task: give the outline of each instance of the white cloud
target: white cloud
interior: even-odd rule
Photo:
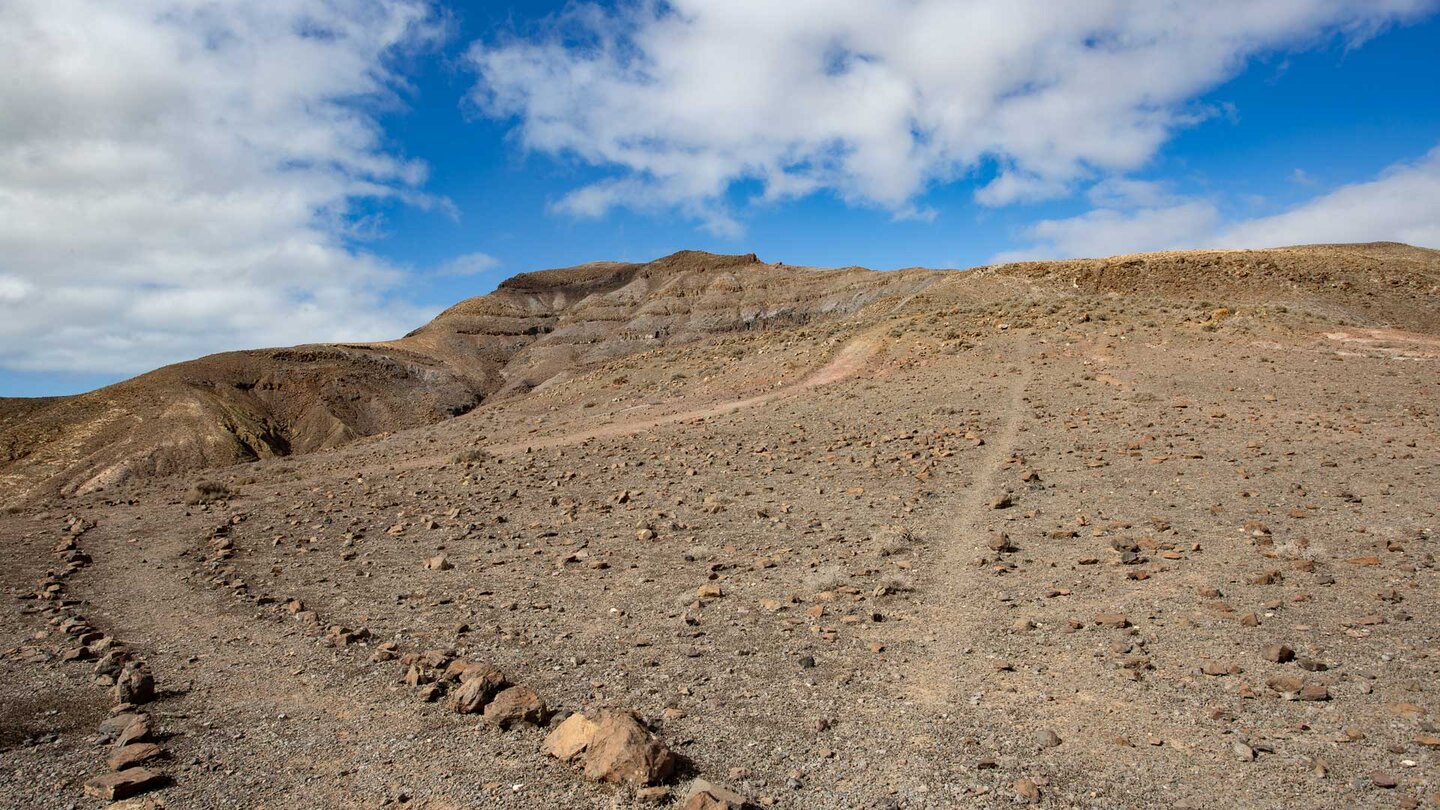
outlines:
[[[469,54],[480,80],[473,96],[491,116],[519,118],[518,135],[525,148],[611,169],[616,177],[575,191],[555,207],[579,215],[597,215],[615,206],[676,208],[727,232],[735,227],[724,196],[737,182],[758,181],[765,201],[830,189],[850,201],[906,212],[927,186],[994,168],[999,172],[976,196],[990,206],[1067,194],[1077,181],[1131,171],[1148,160],[1174,129],[1212,113],[1192,107],[1194,97],[1232,75],[1255,53],[1308,45],[1337,31],[1358,43],[1384,26],[1434,8],[1434,0],[1210,0],[1206,2],[1003,0],[636,0],[614,11],[583,3],[538,35],[475,44]]]
[[[996,261],[1049,258],[1094,257],[1153,250],[1207,248],[1256,248],[1322,243],[1396,241],[1428,247],[1440,247],[1440,145],[1418,160],[1395,164],[1370,181],[1339,187],[1276,215],[1227,221],[1215,200],[1174,200],[1168,197],[1120,199],[1101,197],[1102,202],[1121,204],[1097,208],[1077,217],[1042,221],[1027,228],[1023,234],[1033,245],[995,257]]]
[[[401,82],[392,59],[437,37],[439,20],[425,0],[124,0],[8,0],[0,5],[0,48],[7,62],[0,88],[0,366],[18,369],[131,373],[212,350],[307,341],[391,337],[412,328],[420,313],[386,299],[400,276],[398,269],[346,243],[356,233],[352,208],[362,198],[393,198],[424,204],[425,167],[389,151],[375,115],[396,101]]]
[[[470,276],[482,274],[494,270],[500,266],[500,261],[491,255],[481,252],[475,252],[456,257],[442,264],[433,272],[437,275],[444,276]]]

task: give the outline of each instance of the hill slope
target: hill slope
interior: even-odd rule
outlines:
[[[957,295],[983,301],[1009,278],[1060,296],[1082,293],[1188,301],[1288,304],[1332,318],[1432,331],[1439,329],[1440,253],[1398,245],[1351,245],[1251,251],[1174,252],[1077,261],[1020,263],[965,272],[917,270],[877,273],[859,268],[826,270],[761,263],[756,257],[683,252],[644,265],[607,262],[516,275],[490,294],[460,302],[403,339],[373,344],[319,345],[225,353],[171,366],[85,395],[41,400],[0,400],[0,485],[7,500],[98,490],[136,479],[334,448],[364,437],[433,423],[464,413],[493,398],[517,395],[622,356],[697,343],[740,332],[834,324],[901,304],[921,291],[958,285]]]

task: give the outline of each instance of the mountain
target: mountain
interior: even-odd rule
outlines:
[[[790,330],[807,325],[838,325],[897,308],[924,291],[947,287],[981,302],[996,290],[1023,289],[1063,297],[1079,293],[1189,301],[1280,304],[1354,322],[1435,331],[1440,323],[1435,297],[1440,280],[1440,259],[1435,251],[1392,244],[1295,247],[1274,250],[1171,252],[1074,261],[1020,263],[961,271],[822,269],[765,263],[753,255],[727,256],[685,251],[646,264],[605,262],[518,274],[489,294],[462,301],[400,340],[369,344],[323,344],[222,353],[166,367],[83,395],[40,399],[0,399],[0,485],[8,501],[113,488],[129,481],[341,447],[359,438],[426,425],[465,414],[486,401],[521,395],[619,357],[700,343],[733,333]]]

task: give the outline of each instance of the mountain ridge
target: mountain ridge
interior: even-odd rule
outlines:
[[[168,366],[86,394],[36,399],[0,399],[0,479],[7,502],[49,495],[83,493],[142,479],[344,446],[362,437],[428,425],[468,413],[486,402],[524,394],[630,354],[702,344],[729,334],[843,325],[858,319],[888,317],[937,290],[960,301],[972,299],[978,314],[996,294],[1122,296],[1220,304],[1288,304],[1326,318],[1440,333],[1440,252],[1397,243],[1221,251],[1178,251],[1076,260],[1007,263],[957,271],[918,268],[881,272],[858,267],[816,268],[761,262],[755,254],[724,255],[685,250],[647,263],[601,262],[517,274],[488,294],[461,300],[403,338],[373,343],[318,344],[226,352]]]

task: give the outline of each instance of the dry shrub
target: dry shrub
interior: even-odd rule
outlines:
[[[194,505],[230,499],[234,496],[234,492],[224,483],[211,480],[204,480],[194,483],[184,498],[184,503],[188,505]]]
[[[487,450],[477,447],[473,447],[460,451],[452,455],[450,461],[455,464],[467,464],[482,463],[491,458],[491,454]]]

